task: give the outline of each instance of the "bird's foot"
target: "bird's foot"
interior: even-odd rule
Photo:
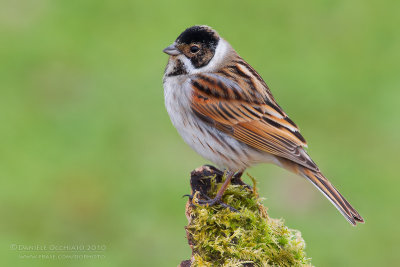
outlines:
[[[206,198],[206,200],[200,199],[199,200],[198,195],[201,193],[197,191],[196,192],[194,195],[184,195],[185,198],[185,196],[189,197],[192,206],[202,206],[206,207],[219,205],[225,208],[229,208],[230,210],[234,212],[238,212],[238,210],[227,204],[223,202],[221,197],[217,196],[216,197],[212,199],[205,195],[204,198]]]

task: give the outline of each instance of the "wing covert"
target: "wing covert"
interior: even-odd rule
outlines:
[[[290,160],[313,170],[319,170],[316,165],[302,148],[306,146],[306,142],[300,133],[297,127],[282,110],[273,98],[268,88],[263,85],[258,78],[253,75],[247,75],[244,70],[237,67],[247,77],[241,77],[233,78],[238,73],[229,72],[229,68],[224,70],[225,75],[221,73],[217,74],[212,73],[200,74],[191,77],[191,84],[193,91],[191,107],[194,113],[201,119],[219,130],[252,147]]]

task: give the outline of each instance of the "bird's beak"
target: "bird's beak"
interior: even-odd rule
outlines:
[[[163,52],[169,55],[171,55],[175,56],[180,54],[181,52],[176,48],[175,44],[173,44],[169,46],[164,49]]]

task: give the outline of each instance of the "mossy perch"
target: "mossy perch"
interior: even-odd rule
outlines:
[[[189,200],[186,206],[186,214],[189,224],[185,227],[189,244],[192,250],[191,260],[184,261],[178,266],[183,267],[208,266],[247,266],[311,266],[310,259],[305,256],[305,243],[299,231],[285,227],[282,220],[269,218],[266,209],[262,204],[256,190],[255,182],[253,178],[253,188],[245,184],[239,179],[233,178],[232,183],[227,189],[223,197],[223,202],[238,210],[238,212],[232,211],[228,208],[218,205],[211,207],[200,206],[196,204],[196,200],[206,196],[213,198],[224,180],[224,174],[214,167],[205,165],[191,172],[191,186],[194,196],[193,201]]]

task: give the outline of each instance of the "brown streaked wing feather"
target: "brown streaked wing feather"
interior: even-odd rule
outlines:
[[[193,89],[192,110],[204,121],[244,143],[255,148],[290,160],[313,170],[318,170],[318,168],[302,147],[306,146],[306,142],[299,132],[297,127],[287,116],[275,102],[270,94],[269,90],[260,81],[261,78],[253,75],[250,70],[241,65],[236,64],[234,68],[230,66],[217,74],[213,73],[201,74],[191,77],[191,84]],[[227,78],[228,75],[236,78]],[[243,81],[238,83],[232,80]],[[234,73],[230,70],[235,69]],[[264,87],[264,91],[260,90]]]

